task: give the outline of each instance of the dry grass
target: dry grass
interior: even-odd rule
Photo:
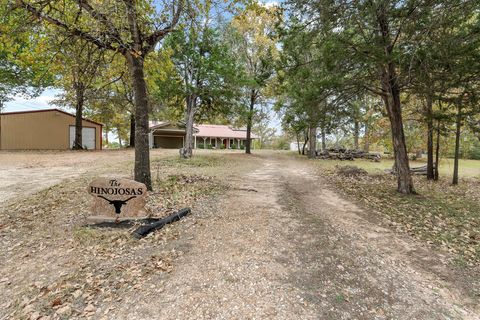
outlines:
[[[323,175],[338,189],[347,196],[356,200],[364,207],[372,211],[380,213],[388,217],[392,226],[424,241],[431,245],[444,248],[456,255],[458,263],[467,266],[476,266],[480,261],[480,180],[475,178],[463,178],[458,186],[452,186],[448,180],[444,178],[437,182],[428,181],[422,176],[414,176],[414,183],[418,195],[406,196],[396,192],[396,178],[389,174],[385,174],[382,169],[390,164],[362,161],[348,162],[349,165],[355,164],[368,171],[370,175],[364,176],[347,177],[337,174],[335,167],[339,165],[337,161],[318,160],[313,163]],[[348,165],[344,161],[343,165]]]

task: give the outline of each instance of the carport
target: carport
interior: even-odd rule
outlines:
[[[149,140],[151,148],[176,149],[181,149],[184,145],[185,138],[186,132],[185,125],[182,123],[160,122],[150,125],[150,135]]]

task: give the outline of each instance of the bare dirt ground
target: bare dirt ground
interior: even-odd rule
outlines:
[[[181,165],[170,169],[157,165],[157,175],[166,175],[175,170],[187,175],[198,174],[212,176],[221,188],[217,193],[194,201],[192,215],[140,241],[131,240],[126,231],[89,230],[78,226],[81,219],[75,213],[85,207],[84,183],[95,173],[104,173],[110,161],[101,162],[95,158],[95,171],[85,162],[84,171],[63,183],[31,196],[29,202],[44,200],[43,206],[26,207],[11,197],[6,212],[0,215],[0,319],[239,319],[480,319],[479,298],[469,286],[477,286],[478,272],[461,270],[444,263],[444,253],[433,251],[406,235],[390,230],[379,218],[341,197],[305,162],[281,155],[264,153],[250,157],[233,153],[228,155],[217,152],[206,162],[192,162],[192,166]],[[49,199],[62,192],[76,196],[60,203]],[[129,166],[116,168],[128,175]]]
[[[28,195],[57,184],[68,178],[75,178],[95,168],[114,166],[120,162],[132,161],[134,154],[133,150],[106,150],[104,151],[87,151],[83,152],[61,151],[0,151],[0,206],[13,197],[18,197],[21,195]],[[152,150],[153,157],[172,155],[176,150]]]

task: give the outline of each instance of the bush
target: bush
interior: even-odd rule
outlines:
[[[207,149],[213,149],[213,148],[212,144],[208,143],[207,145]]]
[[[469,158],[475,160],[480,160],[480,143],[477,139],[474,143],[472,148],[469,153]]]
[[[244,150],[245,148],[244,144],[243,146],[242,144],[240,147],[241,150]]]
[[[237,145],[235,143],[229,147],[232,149],[237,149]]]
[[[198,149],[204,149],[204,144],[202,143],[198,143],[197,146]]]

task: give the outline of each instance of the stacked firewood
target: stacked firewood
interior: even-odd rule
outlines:
[[[359,150],[354,150],[342,148],[332,148],[325,150],[321,151],[317,151],[317,158],[321,159],[338,160],[348,160],[352,161],[357,158],[371,160],[377,162],[381,161],[381,155],[374,153],[370,153]]]

